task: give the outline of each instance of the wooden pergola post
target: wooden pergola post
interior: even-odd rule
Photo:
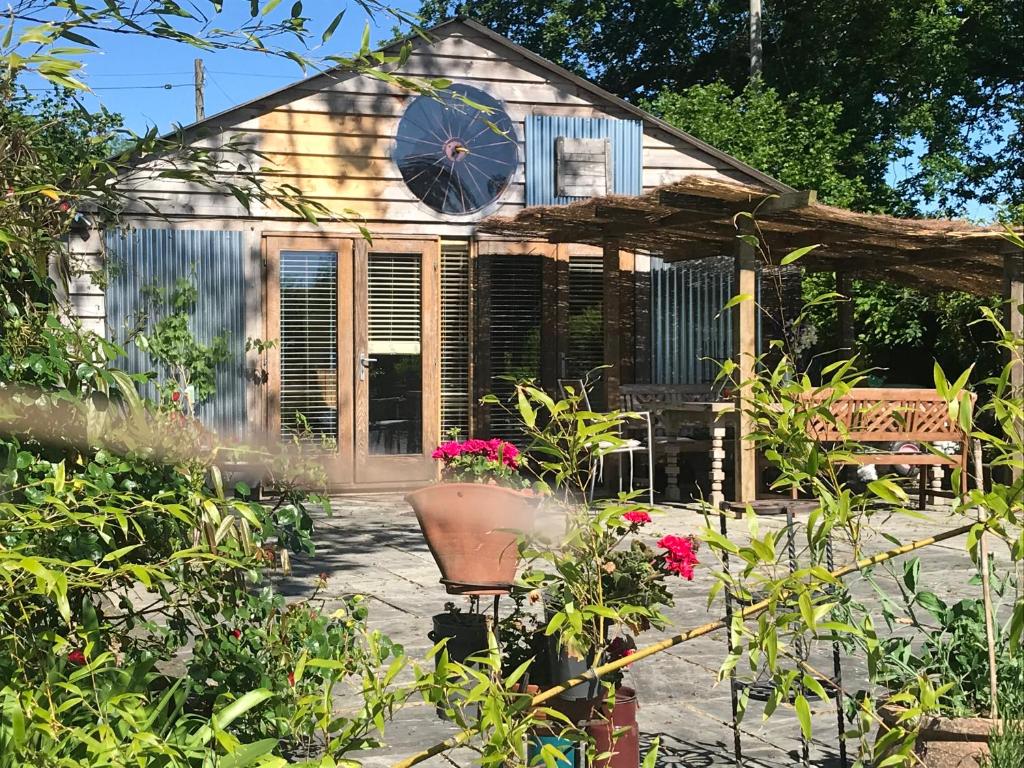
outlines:
[[[1018,338],[1024,338],[1024,251],[1012,245],[1003,257],[1003,297],[1005,301],[1005,327]],[[1011,396],[1015,398],[1024,397],[1024,364],[1020,360],[1011,368],[1010,379]],[[1018,480],[1023,472],[1016,467],[1012,472],[1013,481]],[[1024,425],[1017,424],[1017,430],[1024,429]],[[1018,461],[1024,457],[1017,456]]]
[[[737,365],[735,377],[738,384],[735,429],[734,469],[735,475],[735,501],[744,502],[756,500],[757,485],[755,444],[744,438],[753,431],[753,419],[750,407],[757,349],[756,345],[757,337],[757,251],[755,246],[741,239],[736,241],[733,283],[733,296],[745,295],[750,298],[733,306],[732,332],[734,359]]]

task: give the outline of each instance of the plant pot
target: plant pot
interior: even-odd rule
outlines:
[[[639,768],[640,763],[639,744],[639,731],[637,721],[638,702],[635,690],[625,685],[616,690],[614,705],[609,712],[606,705],[602,705],[597,712],[598,717],[592,718],[586,725],[586,730],[594,740],[595,755],[611,753],[610,756],[594,759],[591,764],[591,768]]]
[[[539,500],[538,496],[494,485],[459,483],[442,483],[417,490],[406,497],[416,514],[420,527],[442,576],[441,580],[449,594],[497,595],[507,593],[514,582],[518,560],[518,535],[531,529]]]
[[[548,645],[547,651],[552,684],[556,684],[566,680],[580,676],[593,666],[584,659],[571,657],[564,648],[559,648],[559,638],[557,634],[546,637]],[[587,702],[596,700],[603,695],[603,690],[599,679],[595,678],[579,684],[559,694],[558,698],[573,702]]]
[[[527,736],[527,750],[528,764],[532,766],[539,766],[544,764],[540,756],[544,746],[550,746],[562,753],[564,759],[556,758],[554,765],[558,768],[574,768],[577,764],[577,751],[579,747],[578,743],[560,734],[553,728],[546,726],[535,726]]]
[[[479,614],[470,614],[447,612],[432,616],[433,629],[428,634],[428,638],[435,643],[447,638],[446,647],[450,660],[463,664],[470,656],[487,650],[486,616]]]
[[[989,754],[988,742],[991,733],[1001,725],[1000,721],[982,717],[963,717],[953,718],[934,716],[924,716],[920,724],[919,733],[914,752],[928,768],[978,768]],[[878,711],[885,725],[894,725],[903,709],[893,705],[883,705]]]

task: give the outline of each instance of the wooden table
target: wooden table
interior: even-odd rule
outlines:
[[[711,438],[710,457],[710,503],[717,508],[724,499],[723,487],[726,427],[736,425],[736,403],[728,401],[707,401],[703,402],[650,403],[645,406],[664,426],[669,436],[676,436],[683,426],[699,426],[708,429]],[[670,454],[670,460],[666,464],[667,485],[666,490],[666,500],[678,501],[682,498],[678,480],[679,466]],[[737,480],[737,489],[742,487]],[[737,499],[746,502],[752,499]]]

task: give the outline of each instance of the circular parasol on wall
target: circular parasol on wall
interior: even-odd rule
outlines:
[[[460,84],[454,84],[436,96],[421,95],[412,100],[400,121],[392,156],[409,190],[428,206],[442,213],[457,215],[478,211],[497,199],[509,184],[518,164],[518,146],[511,120],[498,101],[479,89]]]

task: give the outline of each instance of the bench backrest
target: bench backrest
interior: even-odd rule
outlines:
[[[620,407],[626,411],[640,411],[651,410],[650,406],[654,405],[713,401],[719,398],[710,384],[683,385],[633,384],[620,386]]]
[[[808,433],[818,440],[824,441],[889,442],[902,440],[928,442],[946,441],[964,443],[967,437],[959,425],[950,419],[948,402],[934,389],[866,388],[854,388],[830,404],[830,411],[837,424],[833,424],[823,417],[812,418],[808,425]],[[826,402],[833,396],[830,391],[824,391],[807,397],[809,401]],[[965,401],[973,409],[976,396],[972,394]]]

